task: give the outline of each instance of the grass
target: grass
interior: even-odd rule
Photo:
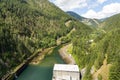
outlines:
[[[73,44],[72,43],[68,45],[68,47],[67,52],[72,54],[73,48]]]
[[[43,60],[41,61],[42,62],[37,65],[29,65],[18,78],[17,80],[52,80],[52,73],[54,64],[58,63],[59,64],[64,64],[64,61],[63,61],[58,53],[58,50],[62,47],[59,46],[57,47],[56,47],[52,50],[51,54],[47,54]]]

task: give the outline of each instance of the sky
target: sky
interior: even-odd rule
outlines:
[[[109,17],[116,14],[120,13],[120,0],[48,0],[53,3],[64,11],[66,12],[67,11],[72,11],[84,17],[88,18],[92,18],[101,19]]]

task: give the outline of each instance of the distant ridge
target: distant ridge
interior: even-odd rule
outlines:
[[[66,13],[78,20],[84,23],[85,24],[86,24],[93,27],[98,27],[99,25],[102,21],[103,20],[93,19],[83,17],[72,11],[67,11]]]
[[[81,22],[83,19],[87,19],[83,17],[74,12],[70,11],[65,12],[70,15],[71,16],[72,16],[76,19],[80,20]]]
[[[114,29],[118,29],[119,28],[120,30],[120,14],[115,14],[117,15],[114,15],[110,17],[105,20],[104,21],[100,26],[101,27],[107,31],[114,30]]]

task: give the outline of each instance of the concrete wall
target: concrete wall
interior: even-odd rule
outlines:
[[[70,72],[64,71],[53,71],[53,79],[51,80],[80,80],[80,76],[79,72],[72,72],[68,71]]]

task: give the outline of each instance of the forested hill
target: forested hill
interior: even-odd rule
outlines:
[[[57,38],[58,38],[65,35],[70,32],[70,30],[74,27],[74,23],[75,23],[72,18],[47,0],[0,0],[0,77],[1,77],[8,72],[12,70],[18,65],[25,60],[37,50],[40,49],[50,47],[56,45],[56,42]],[[70,21],[69,26],[68,24],[66,25],[65,23],[69,22]],[[83,27],[86,25],[83,25],[79,27]],[[79,24],[81,24],[80,22]],[[84,31],[83,29],[82,31]]]
[[[72,48],[71,53],[75,59],[81,70],[84,69],[85,73],[83,77],[83,80],[93,80],[94,76],[94,74],[98,74],[97,75],[98,80],[119,80],[120,78],[120,62],[120,27],[119,29],[120,21],[120,14],[114,16],[109,18],[106,20],[101,24],[102,28],[100,29],[98,28],[93,30],[88,26],[84,24],[72,17],[67,14],[51,3],[47,0],[0,0],[0,79],[8,72],[15,69],[16,65],[17,66],[24,61],[35,52],[39,50],[57,45],[56,40],[63,36],[64,36],[61,40],[62,43],[69,42],[73,43],[72,44],[73,50]],[[100,70],[103,65],[104,60],[106,60],[106,64],[107,68],[111,71],[102,70],[101,73],[95,73]],[[67,35],[72,30],[74,30],[71,34]],[[107,74],[107,75],[102,74],[102,72]]]
[[[111,66],[109,70],[110,70],[109,73],[109,78],[107,79],[112,80],[119,80],[120,78],[120,14],[116,14],[118,15],[115,15],[107,19],[101,24],[102,28],[103,30],[104,28],[105,34],[102,34],[100,39],[100,37],[99,36],[99,40],[101,40],[96,43],[100,46],[98,47],[99,49],[98,53],[99,52],[106,54],[108,58],[107,59],[107,63],[110,64],[111,64]]]
[[[116,14],[118,15],[115,15],[105,20],[101,25],[101,26],[104,30],[109,31],[120,28],[120,14]]]
[[[82,35],[80,30],[82,29],[77,28],[75,33],[73,35],[75,36],[72,39],[72,45],[73,49],[69,51],[73,51],[71,53],[74,57],[77,63],[81,69],[82,72],[83,70],[84,76],[83,75],[82,80],[97,80],[95,79],[102,80],[120,80],[120,14],[118,14],[106,19],[103,23],[99,24],[101,25],[101,28],[98,27],[98,28],[91,33],[85,33],[85,35]]]

